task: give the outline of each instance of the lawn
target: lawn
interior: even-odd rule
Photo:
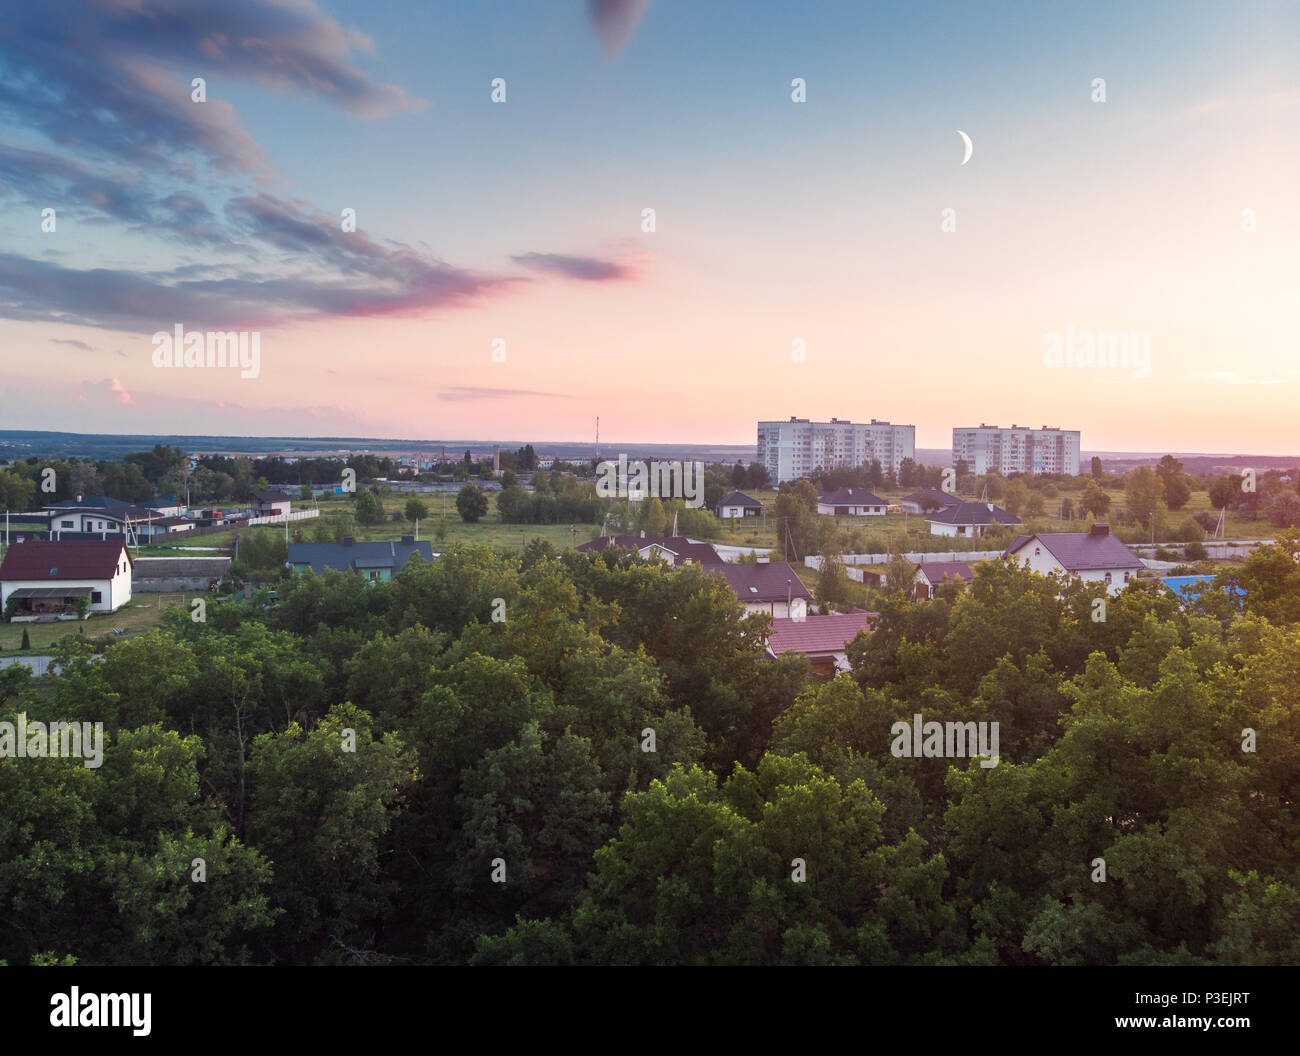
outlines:
[[[29,633],[31,645],[30,653],[40,654],[47,653],[58,639],[81,632],[87,639],[111,634],[114,629],[128,628],[131,636],[140,634],[158,625],[163,609],[181,604],[181,596],[177,594],[136,594],[126,606],[111,614],[92,614],[86,620],[51,623],[12,623],[0,621],[0,647],[6,656],[19,649],[24,629]],[[186,595],[187,603],[193,595]]]

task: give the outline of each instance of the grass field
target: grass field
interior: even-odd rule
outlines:
[[[48,653],[57,640],[68,635],[78,635],[79,629],[87,639],[111,634],[115,628],[128,629],[131,636],[142,633],[158,625],[164,608],[180,605],[182,600],[180,594],[136,594],[126,606],[111,614],[93,614],[83,621],[72,621],[52,623],[12,623],[0,621],[0,648],[7,655],[19,649],[24,629],[28,631],[32,648],[24,652],[36,654]],[[188,602],[194,595],[186,595],[184,600]]]

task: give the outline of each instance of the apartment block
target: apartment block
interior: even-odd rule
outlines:
[[[762,421],[757,423],[757,461],[767,468],[774,482],[806,478],[819,469],[860,466],[878,459],[884,471],[897,473],[904,458],[915,458],[915,426],[893,424],[872,419],[870,423],[859,423],[833,418],[827,423],[791,417],[788,421]]]
[[[963,459],[973,474],[980,475],[995,471],[1005,476],[1015,473],[1033,475],[1056,474],[1075,475],[1079,474],[1080,432],[1043,426],[1038,430],[1014,425],[1007,429],[983,424],[978,427],[962,427],[953,429],[953,465]]]

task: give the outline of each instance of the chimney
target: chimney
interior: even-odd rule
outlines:
[[[343,545],[346,547],[351,547],[354,543],[354,537],[350,536],[345,536],[343,540]]]
[[[1109,527],[1108,523],[1094,523],[1090,530],[1090,536],[1095,537],[1104,537],[1109,535]]]
[[[407,546],[414,545],[414,538],[413,534],[403,534],[401,537],[401,544]]]

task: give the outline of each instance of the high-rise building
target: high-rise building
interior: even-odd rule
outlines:
[[[757,461],[767,469],[773,481],[778,483],[810,476],[814,471],[843,467],[857,467],[878,460],[885,472],[897,474],[903,458],[915,458],[915,426],[893,424],[872,419],[868,425],[834,418],[829,422],[817,422],[792,417],[787,421],[758,421]]]
[[[1004,476],[1014,473],[1034,475],[1054,474],[1079,475],[1080,432],[1046,427],[1037,430],[1016,426],[1004,428],[982,424],[978,427],[962,427],[953,429],[953,466],[963,459],[972,474],[981,475],[994,471]]]

